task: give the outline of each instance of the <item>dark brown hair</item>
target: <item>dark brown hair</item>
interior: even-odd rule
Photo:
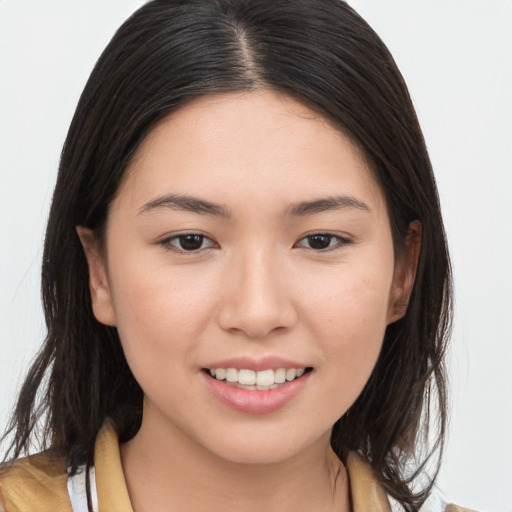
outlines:
[[[42,291],[48,335],[24,383],[7,432],[13,439],[8,456],[20,457],[38,430],[42,433],[43,447],[67,458],[74,472],[83,463],[92,464],[95,437],[106,417],[113,419],[122,443],[135,435],[141,423],[143,393],[127,365],[116,329],[98,323],[92,313],[86,261],[75,228],[78,224],[102,232],[111,200],[134,153],[156,123],[191,100],[204,95],[265,88],[287,94],[334,121],[360,147],[370,162],[387,199],[396,254],[403,249],[410,221],[419,220],[422,225],[422,246],[415,285],[405,317],[387,327],[380,357],[366,387],[348,412],[334,425],[331,442],[342,461],[349,451],[357,451],[369,462],[387,491],[409,511],[417,510],[429,494],[440,463],[434,456],[434,476],[415,491],[411,485],[429,458],[442,452],[446,420],[446,389],[443,359],[450,326],[452,293],[449,260],[434,177],[422,134],[406,86],[391,56],[377,34],[342,0],[154,0],[141,7],[118,31],[97,63],[82,94],[65,143],[46,233],[42,275]],[[438,420],[430,449],[421,451],[429,430],[431,401],[437,406]]]

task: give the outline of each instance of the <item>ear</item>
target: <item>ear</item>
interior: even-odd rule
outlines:
[[[89,284],[92,303],[92,307],[95,317],[100,323],[111,326],[116,326],[116,320],[105,261],[104,257],[92,230],[78,225],[76,229],[86,256],[89,273]]]
[[[388,316],[387,321],[388,325],[398,320],[404,316],[406,312],[410,296],[414,285],[417,267],[421,248],[422,228],[420,221],[413,221],[409,226],[408,233],[406,237],[404,253],[396,260],[394,274],[388,309]]]

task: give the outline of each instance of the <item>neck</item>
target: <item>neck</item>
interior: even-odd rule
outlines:
[[[347,475],[344,467],[330,448],[328,435],[318,441],[307,450],[286,460],[268,464],[242,464],[221,458],[199,445],[175,428],[158,427],[143,421],[141,429],[132,440],[121,446],[122,464],[134,512],[143,512],[154,510],[169,512],[188,510],[215,512],[230,510],[285,512],[304,510],[348,512],[350,508]]]

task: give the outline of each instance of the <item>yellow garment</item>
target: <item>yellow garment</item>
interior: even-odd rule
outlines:
[[[67,489],[67,480],[66,465],[64,461],[51,461],[43,453],[20,460],[11,465],[0,470],[0,512],[73,512]],[[123,474],[117,437],[112,427],[106,426],[99,432],[95,445],[95,466],[99,512],[133,512]],[[347,462],[354,512],[390,512],[390,506],[385,493],[375,478],[369,465],[354,453],[349,455]],[[445,512],[473,512],[454,505],[449,505]]]
[[[66,466],[62,460],[56,461],[51,461],[42,454],[22,459],[10,467],[2,470],[0,474],[0,512],[72,512],[67,490],[67,479]]]

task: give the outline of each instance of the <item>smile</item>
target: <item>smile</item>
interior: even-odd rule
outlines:
[[[258,370],[236,369],[231,367],[217,368],[204,368],[200,374],[208,390],[223,404],[242,413],[251,414],[264,414],[271,413],[280,409],[293,400],[307,385],[313,369],[311,367],[264,369]],[[252,384],[243,384],[246,382],[255,382]]]
[[[227,384],[241,389],[263,391],[274,389],[287,382],[291,382],[299,378],[306,372],[311,370],[311,368],[284,368],[260,370],[258,371],[247,369],[223,368],[206,369],[212,377]]]

